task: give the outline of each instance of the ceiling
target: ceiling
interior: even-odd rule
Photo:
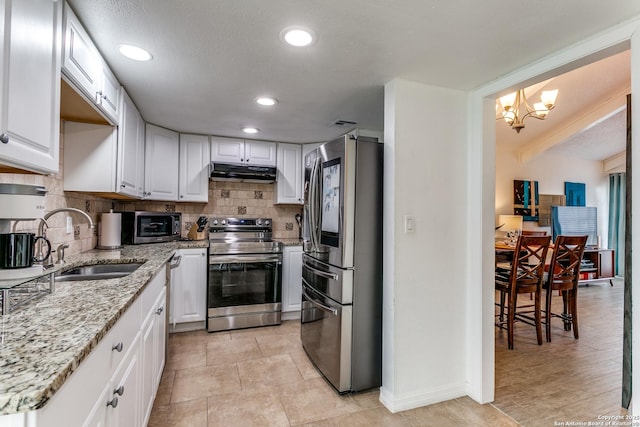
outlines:
[[[383,130],[384,84],[397,78],[461,90],[470,90],[603,30],[640,14],[640,2],[625,0],[576,0],[524,2],[449,0],[240,0],[68,0],[72,7],[118,78],[138,106],[145,120],[177,131],[243,137],[242,128],[250,124],[262,131],[251,138],[288,142],[317,142],[329,140],[349,130],[331,124],[338,120],[354,121],[360,129]],[[296,48],[281,43],[279,32],[291,24],[305,26],[317,33],[317,41],[308,48]],[[119,43],[131,43],[149,50],[155,57],[149,62],[135,62],[119,55],[116,50]],[[270,95],[280,100],[276,106],[267,109],[253,102],[258,95]],[[551,113],[559,117],[570,99],[561,88],[557,109]],[[523,133],[533,134],[533,126],[528,123]]]
[[[626,95],[630,93],[631,76],[630,51],[627,50],[540,83],[525,92],[530,105],[539,101],[542,90],[559,89],[555,107],[543,121],[532,118],[525,119],[525,128],[518,133],[512,129],[502,119],[496,120],[496,144],[498,149],[507,149],[526,153],[530,151],[537,155],[541,149],[557,155],[573,156],[589,160],[605,160],[625,150],[626,138]],[[498,115],[502,114],[498,101]]]

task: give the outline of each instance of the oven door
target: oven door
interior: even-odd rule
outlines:
[[[302,283],[301,339],[303,347],[311,360],[335,388],[340,392],[348,392],[351,388],[351,342],[352,306],[339,304],[312,288],[303,277]]]
[[[217,315],[212,313],[212,309],[223,309],[227,307],[254,305],[262,305],[281,304],[281,290],[282,254],[252,254],[248,255],[211,255],[209,261],[208,298],[208,306],[210,315]]]

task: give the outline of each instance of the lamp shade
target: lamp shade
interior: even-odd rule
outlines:
[[[523,216],[519,215],[498,215],[498,226],[501,226],[499,230],[506,232],[513,231],[517,231],[521,232],[523,225]]]

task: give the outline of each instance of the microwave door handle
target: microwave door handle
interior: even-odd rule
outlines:
[[[304,263],[304,267],[308,269],[318,276],[332,280],[338,281],[338,275],[333,273],[329,273],[315,268],[306,263]]]
[[[320,303],[314,299],[308,294],[304,288],[303,287],[302,292],[303,294],[311,304],[319,308],[336,316],[338,315],[338,310]]]

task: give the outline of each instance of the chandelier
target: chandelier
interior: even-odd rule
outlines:
[[[540,120],[544,120],[549,111],[555,107],[555,101],[557,96],[558,90],[543,91],[541,94],[541,101],[534,104],[532,108],[527,101],[523,88],[515,92],[500,98],[500,103],[503,109],[502,113],[502,117],[511,128],[516,130],[518,134],[521,129],[525,127],[524,120],[529,117],[533,117]]]

